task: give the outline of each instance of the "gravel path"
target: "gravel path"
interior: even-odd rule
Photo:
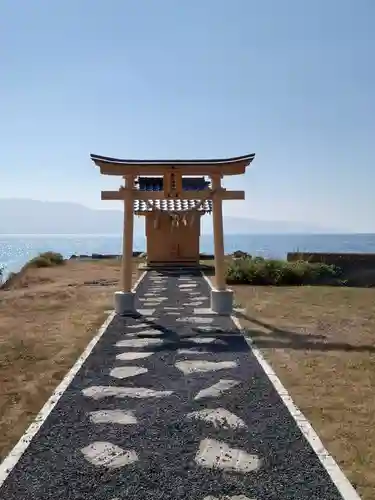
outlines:
[[[0,490],[0,499],[45,500],[123,500],[127,499],[152,500],[248,500],[337,500],[341,497],[241,336],[230,319],[208,314],[209,290],[207,283],[200,275],[149,272],[137,290],[137,307],[141,314],[138,318],[115,318]]]

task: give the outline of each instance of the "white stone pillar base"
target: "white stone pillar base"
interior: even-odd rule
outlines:
[[[211,289],[211,310],[215,313],[222,315],[231,315],[233,312],[233,291],[228,289],[226,290],[219,290]]]
[[[135,292],[129,292],[117,291],[114,295],[115,312],[120,315],[130,315],[136,313],[135,306]]]

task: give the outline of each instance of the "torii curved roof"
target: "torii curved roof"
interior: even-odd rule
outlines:
[[[254,159],[255,153],[241,156],[217,159],[207,159],[151,160],[121,159],[93,154],[89,155],[96,165],[99,166],[102,174],[113,175],[124,175],[137,172],[141,175],[149,175],[161,173],[166,168],[173,168],[177,170],[183,170],[184,175],[202,175],[219,172],[225,175],[232,175],[244,173],[246,168]]]

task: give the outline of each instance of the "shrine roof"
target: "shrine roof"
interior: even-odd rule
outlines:
[[[203,175],[216,172],[219,172],[225,175],[234,175],[244,173],[247,166],[254,160],[255,153],[241,156],[227,158],[213,159],[181,159],[149,160],[123,159],[91,154],[90,156],[92,160],[100,169],[102,174],[113,175],[120,175],[133,174],[137,172],[144,174],[148,173],[149,175],[161,173],[165,168],[173,168],[184,172],[189,171],[199,175]]]

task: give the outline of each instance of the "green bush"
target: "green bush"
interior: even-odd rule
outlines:
[[[251,255],[246,252],[239,250],[235,250],[237,251],[233,252],[232,257],[238,259],[251,259],[252,257]]]
[[[329,284],[337,284],[341,274],[340,269],[334,266],[318,263],[311,263],[303,261],[289,262],[281,260],[267,259],[260,257],[256,257],[252,259],[243,259],[234,261],[228,266],[227,273],[227,279],[228,283],[281,286],[284,285],[310,285],[326,283]]]
[[[62,264],[64,263],[64,259],[61,253],[51,251],[47,251],[47,252],[42,253],[39,255],[51,261],[53,264],[58,265]]]
[[[43,267],[50,267],[63,264],[65,262],[63,257],[60,253],[49,251],[47,252],[41,253],[37,256],[30,260],[27,264],[27,266],[40,268]]]

